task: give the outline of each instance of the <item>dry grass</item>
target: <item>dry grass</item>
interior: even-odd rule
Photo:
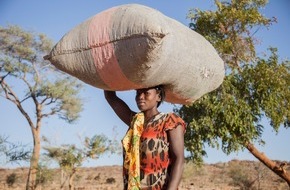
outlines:
[[[286,183],[267,168],[259,162],[249,161],[242,161],[234,160],[226,163],[206,164],[200,168],[190,163],[185,164],[184,173],[180,187],[180,190],[237,190],[241,189],[250,190],[287,190],[289,189]],[[122,189],[122,170],[121,166],[106,166],[102,167],[80,168],[74,182],[75,190],[117,190]],[[15,169],[0,169],[0,190],[21,190],[25,189],[25,185],[27,172],[27,168],[19,168]],[[37,190],[55,190],[60,189],[61,177],[61,173],[59,169],[52,169],[46,172],[46,180],[43,184],[38,186]],[[13,183],[8,186],[7,180],[9,176]],[[66,183],[64,190],[68,190],[68,186]]]

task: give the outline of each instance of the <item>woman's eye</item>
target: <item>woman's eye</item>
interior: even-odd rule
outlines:
[[[140,96],[143,92],[138,92],[137,91],[136,96]]]

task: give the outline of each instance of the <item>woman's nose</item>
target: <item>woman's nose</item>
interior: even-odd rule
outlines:
[[[144,93],[141,93],[137,95],[137,99],[144,99],[145,95]]]

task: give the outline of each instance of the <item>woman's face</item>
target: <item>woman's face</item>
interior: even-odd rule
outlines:
[[[144,89],[140,89],[136,90],[136,95],[135,99],[138,107],[140,111],[146,111],[154,108],[157,109],[157,105],[159,101],[161,101],[160,95],[157,92],[155,88],[148,88]]]

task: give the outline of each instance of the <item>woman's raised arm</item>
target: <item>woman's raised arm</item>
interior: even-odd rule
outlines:
[[[130,126],[131,121],[133,117],[136,113],[131,110],[126,103],[117,96],[115,91],[110,91],[104,90],[104,95],[107,101],[117,115],[123,122],[129,126]]]

